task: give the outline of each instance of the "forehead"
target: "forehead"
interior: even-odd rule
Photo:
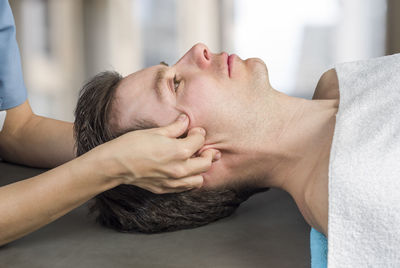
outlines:
[[[139,120],[152,118],[151,114],[163,108],[161,101],[156,91],[156,80],[161,70],[166,70],[167,68],[161,65],[157,65],[136,72],[124,77],[116,91],[115,97],[111,114],[112,123],[110,120],[112,127],[120,130],[131,129],[137,124]]]
[[[163,68],[164,67],[160,65],[156,65],[141,70],[133,73],[124,77],[121,83],[120,82],[119,90],[133,87],[147,86],[147,88],[151,86],[154,81],[157,71]]]

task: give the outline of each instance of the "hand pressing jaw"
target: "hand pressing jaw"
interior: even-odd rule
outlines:
[[[143,130],[129,132],[112,141],[103,145],[103,150],[107,152],[109,160],[105,162],[110,166],[110,170],[114,169],[119,173],[115,176],[123,178],[124,184],[130,184],[145,189],[154,193],[160,194],[183,191],[201,187],[203,182],[201,173],[205,172],[211,167],[212,161],[219,159],[220,154],[217,150],[211,149],[206,150],[196,157],[193,155],[204,145],[205,133],[204,129],[198,128],[194,128],[190,129],[186,137],[181,139],[176,139],[185,132],[188,124],[187,116],[183,115],[173,123],[165,127]],[[135,147],[135,151],[130,150]]]

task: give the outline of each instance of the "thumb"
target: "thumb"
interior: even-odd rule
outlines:
[[[189,120],[187,115],[183,114],[181,114],[175,121],[168,125],[163,127],[159,128],[157,132],[162,135],[173,138],[176,138],[184,134],[189,124]]]

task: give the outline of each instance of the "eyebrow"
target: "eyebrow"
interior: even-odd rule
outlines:
[[[161,89],[162,84],[164,81],[166,77],[166,75],[168,68],[166,67],[161,67],[157,72],[155,78],[155,85],[154,87],[156,91],[158,98],[161,99],[163,98],[163,95]],[[162,65],[165,65],[161,63],[159,63]]]

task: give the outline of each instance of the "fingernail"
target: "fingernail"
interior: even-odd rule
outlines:
[[[202,128],[199,128],[198,130],[204,137],[206,135],[206,131]]]
[[[213,161],[216,161],[220,159],[221,157],[221,153],[218,151],[214,157]]]
[[[187,118],[188,117],[184,114],[181,114],[178,118],[179,121],[185,121]]]

